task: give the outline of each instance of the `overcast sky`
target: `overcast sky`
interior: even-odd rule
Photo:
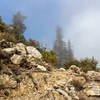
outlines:
[[[76,5],[75,3],[73,7],[74,10],[77,9],[75,13],[70,17],[70,21],[69,24],[66,25],[65,38],[66,40],[66,38],[71,39],[74,50],[75,56],[78,58],[90,57],[94,56],[96,59],[100,61],[100,54],[99,56],[100,49],[100,45],[99,47],[100,41],[100,5],[99,7],[100,3],[100,0],[84,0],[84,2],[78,2],[78,1],[82,1],[80,0],[74,0],[76,1],[77,1],[77,3]],[[71,2],[71,4],[69,8],[70,8],[72,4],[73,6],[73,3]],[[78,5],[80,5],[80,8],[78,8]],[[74,1],[72,0],[70,1]]]
[[[99,53],[100,49],[99,43],[100,43],[100,19],[100,0],[1,0],[0,3],[0,14],[5,22],[7,23],[11,23],[12,21],[12,15],[16,13],[17,11],[21,11],[23,15],[26,15],[27,17],[25,23],[27,27],[27,29],[25,33],[25,36],[27,39],[31,37],[33,39],[35,39],[41,41],[45,40],[47,42],[48,46],[48,48],[51,48],[53,43],[55,39],[56,31],[56,26],[59,25],[63,28],[64,35],[64,39],[66,42],[69,38],[71,40],[74,52],[76,58],[90,57],[94,56],[96,59],[100,61],[100,57]]]

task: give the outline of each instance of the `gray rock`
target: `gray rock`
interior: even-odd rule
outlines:
[[[46,71],[46,68],[43,66],[39,65],[36,67],[43,71]]]
[[[66,70],[63,68],[58,69],[64,71]]]
[[[30,54],[36,58],[37,58],[41,59],[42,57],[41,53],[35,48],[31,46],[27,46],[26,49],[28,54]]]
[[[4,48],[3,51],[10,55],[15,53],[16,51],[16,49],[14,48]]]

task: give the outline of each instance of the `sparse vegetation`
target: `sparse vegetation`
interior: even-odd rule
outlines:
[[[94,60],[94,57],[90,58],[85,58],[80,60],[76,60],[76,59],[65,63],[64,65],[67,70],[71,65],[75,65],[79,67],[85,72],[92,70],[96,70],[96,65],[97,67],[98,62],[95,58]]]

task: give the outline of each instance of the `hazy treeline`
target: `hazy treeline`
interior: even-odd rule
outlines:
[[[56,33],[56,39],[54,43],[53,49],[56,53],[56,57],[57,57],[59,64],[58,62],[58,67],[64,66],[63,65],[64,63],[74,59],[73,49],[72,51],[72,49],[70,40],[69,39],[67,43],[63,40],[63,36],[62,29],[60,26],[57,26]]]
[[[3,21],[1,15],[0,18],[0,40],[4,39],[10,42],[12,42],[16,43],[21,42],[25,44],[26,45],[34,46],[35,47],[40,51],[43,56],[43,58],[42,59],[48,63],[50,63],[56,66],[57,66],[57,68],[63,67],[67,69],[70,65],[75,64],[79,66],[79,67],[86,66],[88,67],[84,67],[83,71],[92,70],[96,70],[96,66],[98,63],[94,58],[88,59],[90,58],[86,58],[81,61],[82,60],[78,61],[74,56],[74,54],[72,48],[71,41],[69,40],[68,39],[66,43],[63,39],[63,32],[61,27],[59,26],[57,26],[56,31],[56,38],[52,49],[48,51],[48,49],[46,47],[40,46],[40,42],[36,40],[31,39],[31,38],[28,40],[26,40],[25,36],[24,38],[24,33],[27,27],[26,26],[24,23],[24,21],[27,17],[22,15],[21,12],[17,12],[17,13],[13,15],[12,24],[7,24],[4,22]]]

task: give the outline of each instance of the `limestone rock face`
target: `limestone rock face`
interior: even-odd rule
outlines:
[[[8,75],[4,74],[5,75],[0,75],[0,89],[12,88],[16,88],[17,87],[17,83],[14,79],[14,78]]]
[[[14,65],[15,64],[20,64],[23,58],[23,56],[15,54],[11,57],[11,60]]]
[[[22,43],[17,43],[15,47],[18,52],[22,55],[26,55],[26,51],[25,47],[27,47]]]
[[[26,49],[28,54],[30,54],[36,58],[37,58],[41,59],[42,57],[42,56],[39,51],[35,48],[31,46],[27,46]]]

